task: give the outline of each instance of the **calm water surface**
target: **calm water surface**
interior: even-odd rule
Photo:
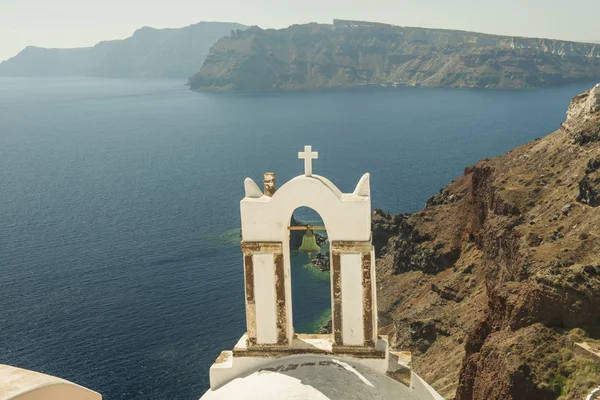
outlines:
[[[263,171],[275,171],[280,184],[303,172],[302,162],[295,158],[305,144],[312,144],[320,158],[314,162],[314,172],[328,177],[345,192],[352,191],[363,172],[371,172],[373,205],[397,213],[421,209],[426,199],[479,159],[494,156],[555,130],[563,120],[570,98],[590,87],[592,83],[529,91],[493,91],[428,89],[353,90],[240,94],[190,93],[180,82],[83,79],[0,79],[0,362],[58,375],[103,393],[105,399],[195,399],[208,388],[208,367],[222,349],[230,349],[245,330],[242,261],[239,245],[239,201],[243,196],[243,180],[247,175],[260,183]],[[329,278],[302,266],[299,259],[293,270],[295,323],[305,331],[327,312],[329,305]]]

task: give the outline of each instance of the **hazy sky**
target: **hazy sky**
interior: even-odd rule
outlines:
[[[316,22],[329,23],[335,18],[375,21],[400,25],[458,29],[501,34],[543,37],[584,41],[600,40],[600,0],[368,0],[161,0],[0,0],[0,61],[11,57],[28,45],[44,47],[77,47],[94,45],[97,41],[126,38],[141,26],[164,27],[180,27],[204,20],[237,22],[268,28],[281,28],[296,23]]]

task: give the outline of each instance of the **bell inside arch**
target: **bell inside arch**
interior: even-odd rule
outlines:
[[[304,234],[302,239],[302,243],[299,249],[300,252],[309,253],[316,252],[320,251],[320,247],[317,245],[316,238],[313,232],[312,232],[309,228],[305,234]]]

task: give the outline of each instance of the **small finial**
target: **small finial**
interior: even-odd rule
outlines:
[[[358,183],[353,193],[354,195],[361,196],[369,196],[370,194],[370,175],[369,173],[365,173],[361,178]]]
[[[250,178],[246,178],[244,182],[245,192],[245,196],[248,198],[258,198],[262,197],[263,194],[260,190],[256,183]]]
[[[264,173],[264,194],[267,196],[272,197],[274,194],[276,190],[276,184],[275,173],[271,172],[268,172]]]

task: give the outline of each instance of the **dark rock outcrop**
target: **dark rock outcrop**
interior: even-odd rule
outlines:
[[[379,257],[383,249],[388,243],[389,239],[399,234],[402,216],[393,216],[379,209],[375,209],[372,218],[371,226],[372,236],[372,242],[375,249],[376,256]]]
[[[418,228],[410,222],[409,218],[404,216],[400,223],[398,236],[391,238],[387,245],[387,252],[393,255],[394,263],[394,273],[400,273],[412,270],[418,270],[427,273],[436,273],[448,268],[452,267],[460,255],[460,249],[441,241],[434,241],[434,235],[420,232]]]
[[[323,272],[327,272],[330,271],[330,258],[329,254],[326,254],[319,252],[315,255],[317,256],[311,260],[312,265],[317,268]]]
[[[322,334],[331,334],[332,332],[332,319],[330,318],[326,324],[322,327],[320,329],[319,333]]]
[[[595,171],[595,172],[587,174],[584,177],[579,183],[579,194],[576,200],[594,207],[600,206],[600,171]]]
[[[579,194],[576,200],[594,207],[600,206],[600,156],[597,156],[589,160],[583,179],[579,183]]]
[[[318,246],[321,246],[327,243],[328,240],[326,235],[322,235],[316,232],[314,232],[316,242]]]

